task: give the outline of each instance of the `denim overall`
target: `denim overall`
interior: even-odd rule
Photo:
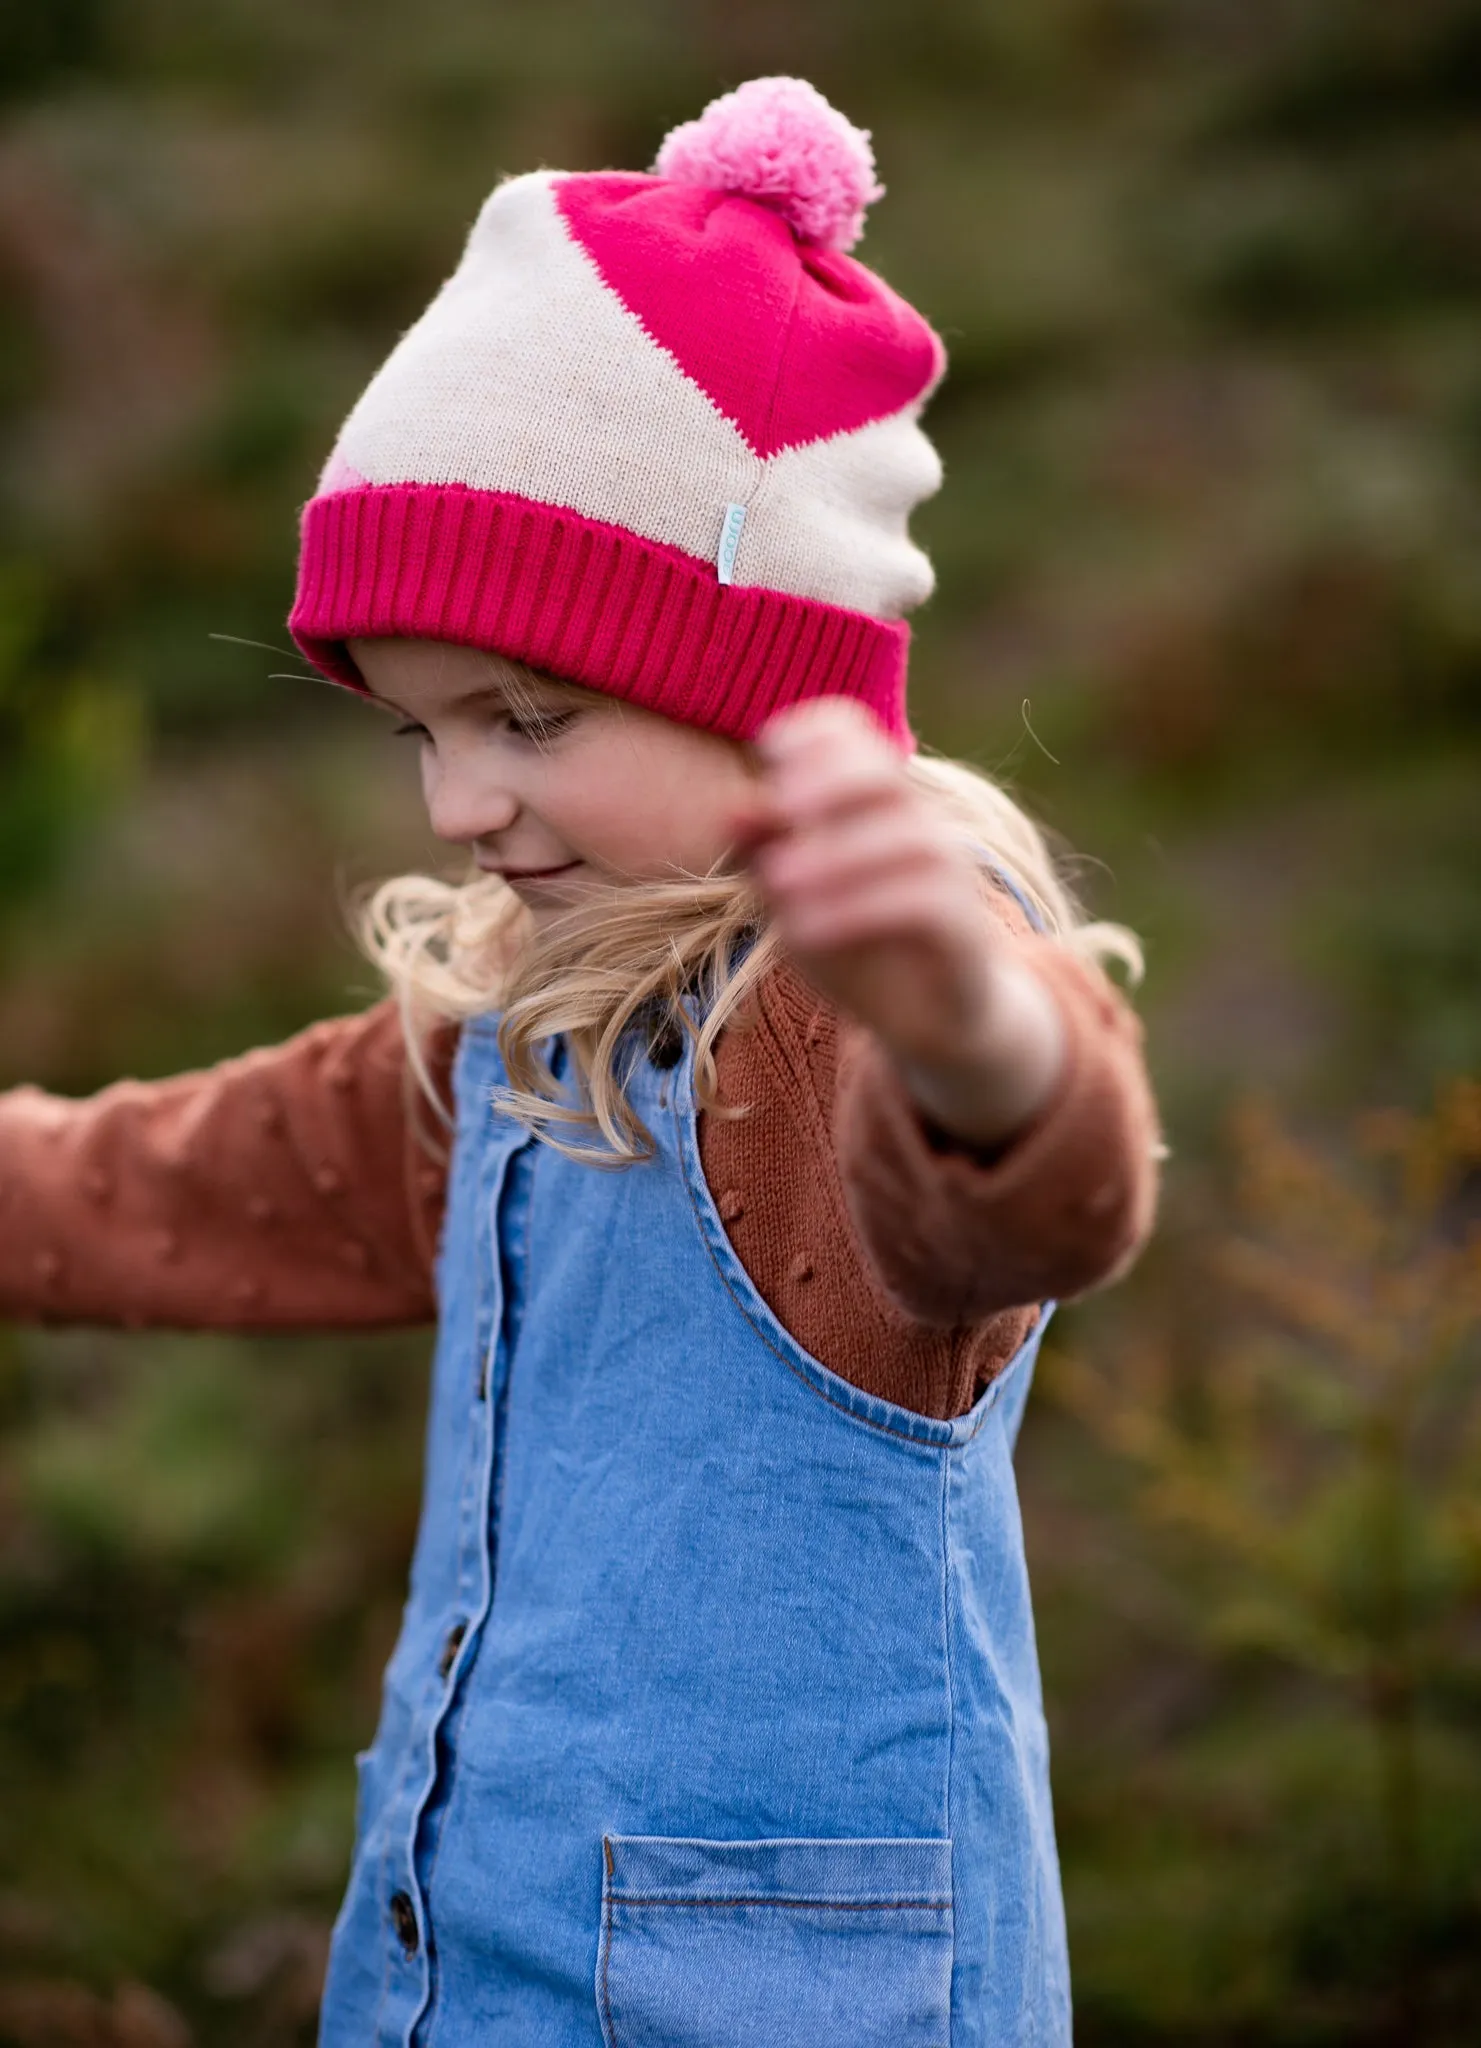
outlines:
[[[425,1498],[401,1637],[387,1670],[379,1733],[361,1759],[354,1868],[336,1926],[321,2021],[322,2048],[998,2048],[1070,2042],[1068,1973],[1041,1696],[1011,1455],[1044,1321],[966,1416],[926,1419],[853,1387],[804,1350],[766,1306],[730,1245],[699,1164],[691,1046],[665,1071],[633,1036],[630,1095],[659,1146],[655,1159],[616,1171],[568,1160],[496,1110],[488,1098],[504,1077],[491,1016],[466,1025],[456,1065],[457,1130],[439,1275],[441,1319],[428,1432]],[[545,1045],[565,1086],[565,1041]]]

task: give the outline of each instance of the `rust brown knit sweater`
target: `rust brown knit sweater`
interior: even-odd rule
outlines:
[[[786,961],[761,983],[747,1021],[724,1030],[716,1048],[722,1101],[755,1105],[747,1118],[701,1117],[701,1163],[737,1253],[770,1307],[805,1348],[846,1379],[904,1407],[939,1418],[962,1412],[1023,1339],[1045,1298],[1077,1295],[1120,1274],[1146,1239],[1154,1212],[1156,1120],[1135,1016],[1105,980],[1052,941],[1018,930],[1010,941],[1056,995],[1066,1024],[1067,1061],[1054,1097],[1030,1128],[989,1159],[929,1128],[873,1036],[826,1004]],[[386,1000],[362,1014],[317,1023],[285,1043],[154,1084],[125,1079],[81,1102],[22,1087],[0,1095],[0,1318],[259,1330],[422,1324],[436,1318],[432,1271],[446,1178],[415,1127],[398,1013]],[[448,1026],[434,1048],[444,1089],[457,1034]]]

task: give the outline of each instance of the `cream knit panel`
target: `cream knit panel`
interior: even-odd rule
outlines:
[[[824,600],[890,620],[929,598],[935,578],[929,559],[908,540],[907,521],[913,506],[939,489],[943,471],[936,450],[916,423],[919,406],[844,434],[783,451],[770,458],[743,531],[736,567],[736,580]]]
[[[456,483],[559,506],[713,561],[727,504],[740,502],[748,511],[733,579],[893,619],[930,593],[931,566],[905,535],[909,509],[940,484],[939,461],[916,422],[919,406],[853,431],[762,459],[605,284],[558,212],[550,173],[509,179],[484,204],[457,270],[383,364],[346,420],[325,473],[325,488],[346,464],[373,485]]]

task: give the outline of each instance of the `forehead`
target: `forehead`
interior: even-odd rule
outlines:
[[[471,704],[518,704],[533,697],[542,701],[556,695],[586,695],[578,687],[540,674],[483,649],[436,641],[386,638],[352,639],[346,644],[370,696],[378,701],[395,703],[414,698],[418,703],[447,709]]]

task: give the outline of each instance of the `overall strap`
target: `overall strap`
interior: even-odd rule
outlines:
[[[978,861],[1017,902],[1024,912],[1035,932],[1044,933],[1048,928],[1044,915],[1029,897],[1019,882],[981,842],[973,841],[971,845]]]

